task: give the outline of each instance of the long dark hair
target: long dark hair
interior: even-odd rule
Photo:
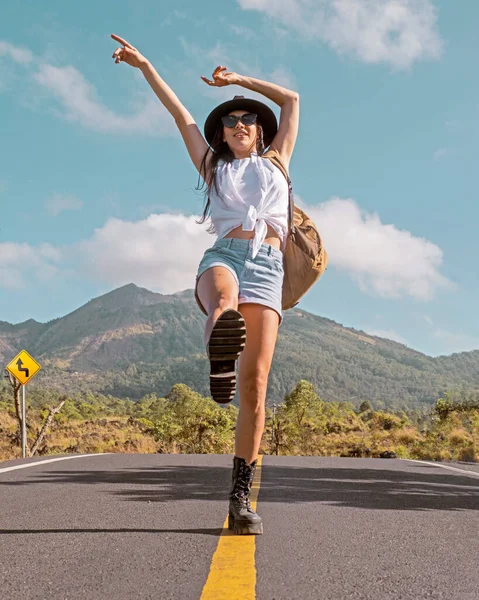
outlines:
[[[234,154],[229,147],[227,143],[223,141],[223,125],[221,120],[220,120],[214,137],[210,146],[203,156],[200,168],[197,187],[195,189],[201,191],[206,186],[204,194],[205,204],[202,216],[197,223],[202,224],[207,220],[210,215],[210,195],[214,185],[215,192],[220,196],[220,192],[218,188],[217,177],[216,178],[218,164],[220,160],[229,163],[233,162],[235,158]],[[260,156],[264,153],[265,149],[263,135],[263,129],[260,123],[256,122],[257,127],[256,152]],[[209,175],[206,171],[206,160],[210,152],[212,152]],[[214,225],[211,223],[207,231],[210,233],[215,233]],[[203,181],[200,185],[200,177],[203,177]]]

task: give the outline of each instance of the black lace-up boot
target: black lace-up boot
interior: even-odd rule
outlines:
[[[257,462],[256,460],[248,466],[243,458],[234,457],[232,484],[229,500],[229,507],[228,528],[236,534],[263,534],[263,529],[262,520],[253,510],[251,506],[249,497],[255,471]]]

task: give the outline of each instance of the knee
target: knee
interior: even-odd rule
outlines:
[[[208,344],[210,335],[215,322],[224,311],[228,309],[233,309],[237,310],[238,306],[238,298],[232,294],[227,292],[220,292],[215,300],[206,306],[208,317],[205,328],[204,337],[204,342],[206,346]]]
[[[238,306],[238,297],[228,291],[221,291],[215,299],[215,300],[209,308],[209,317],[228,309],[233,309],[237,310]]]

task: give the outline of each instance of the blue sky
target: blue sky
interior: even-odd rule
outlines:
[[[0,133],[2,141],[0,168],[0,320],[16,323],[32,318],[42,322],[67,314],[90,299],[129,282],[165,294],[193,287],[196,267],[204,250],[215,241],[195,219],[202,211],[202,196],[194,190],[198,177],[172,121],[138,71],[113,63],[111,32],[123,36],[147,56],[202,127],[207,114],[216,104],[237,94],[253,95],[240,87],[210,88],[199,79],[221,64],[242,74],[274,81],[301,93],[300,132],[291,165],[292,186],[300,202],[316,221],[329,252],[331,267],[300,304],[304,309],[367,332],[397,340],[430,356],[479,349],[479,279],[477,274],[479,202],[478,187],[479,82],[477,74],[479,2],[463,0],[460,8],[445,0],[301,0],[161,1],[68,3],[52,0],[45,4],[10,3],[3,8],[0,29]]]

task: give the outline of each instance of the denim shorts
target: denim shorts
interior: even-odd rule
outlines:
[[[255,258],[252,258],[252,240],[233,238],[223,238],[216,241],[214,245],[206,251],[199,265],[196,280],[196,285],[200,276],[207,270],[215,266],[221,266],[226,268],[231,272],[237,283],[239,289],[238,304],[247,303],[256,303],[272,308],[278,313],[281,322],[283,318],[282,309],[282,290],[284,274],[283,265],[283,255],[281,251],[268,244],[262,244]],[[195,284],[195,297],[198,304],[203,313],[207,314],[198,297]]]

